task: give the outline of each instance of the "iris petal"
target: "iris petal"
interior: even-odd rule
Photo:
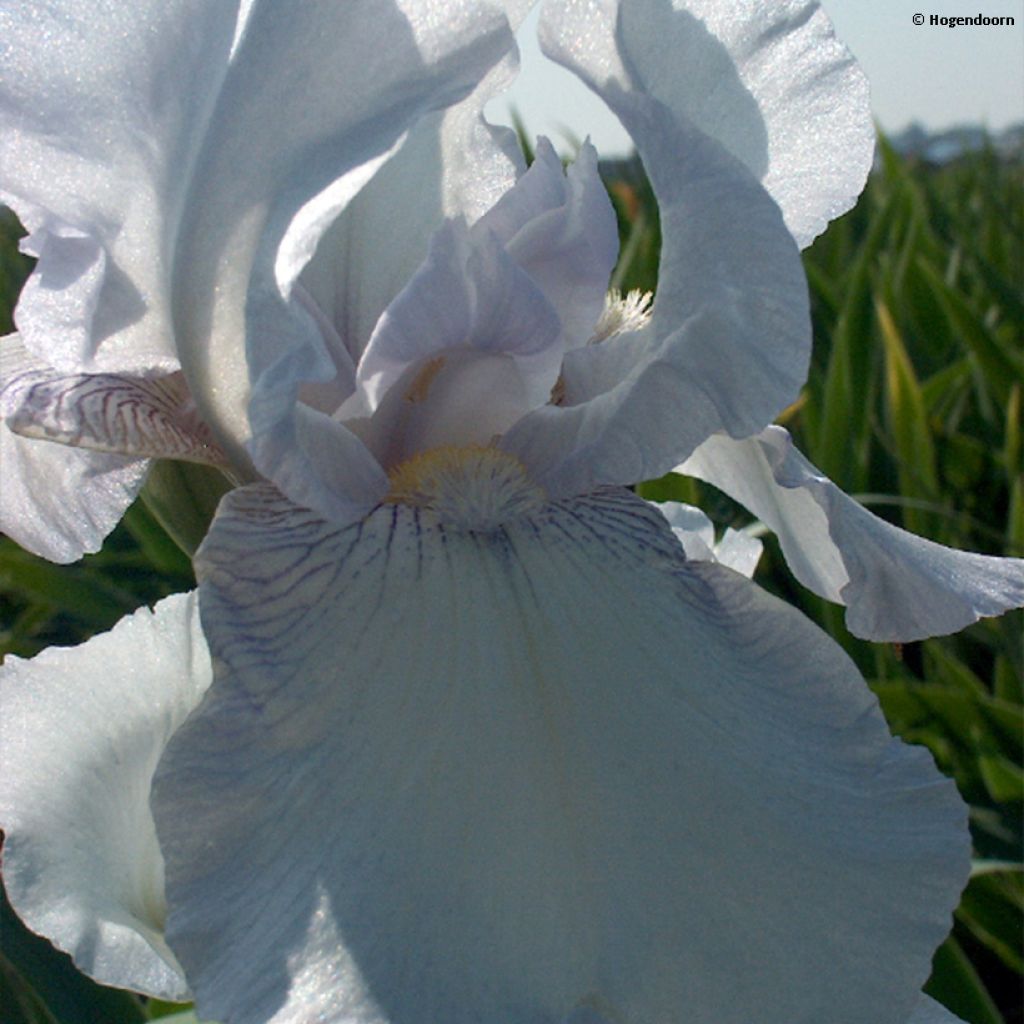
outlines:
[[[187,197],[175,254],[173,295],[177,342],[186,374],[205,417],[234,458],[244,460],[243,445],[250,436],[267,430],[268,405],[288,415],[300,382],[330,378],[335,366],[311,320],[290,301],[290,289],[320,235],[396,150],[419,117],[465,98],[512,44],[509,26],[500,10],[468,0],[453,3],[365,0],[287,5],[255,0],[208,120]],[[260,402],[256,425],[249,425],[249,392]]]
[[[962,1020],[954,1015],[943,1006],[929,997],[922,995],[910,1019],[907,1024],[965,1024]]]
[[[607,102],[631,134],[650,177],[659,204],[662,241],[658,291],[648,328],[568,353],[563,371],[564,399],[559,406],[536,410],[509,433],[503,444],[534,469],[548,492],[560,496],[584,493],[602,484],[625,484],[662,475],[717,429],[742,437],[761,429],[796,395],[805,377],[811,348],[806,285],[798,252],[778,208],[753,175],[716,141],[670,107],[629,69],[643,59],[616,35],[616,4],[580,2],[546,6],[540,27],[544,52],[576,73]]]
[[[192,982],[200,1015],[283,1024],[306,1020],[312,1004],[323,1021],[554,1024],[585,1010],[623,1023],[684,1019],[695,1024],[819,1022],[905,1024],[969,867],[964,807],[925,751],[892,740],[875,701],[844,654],[805,619],[728,569],[688,562],[658,511],[619,491],[553,504],[484,532],[455,529],[427,509],[388,504],[348,529],[328,524],[262,486],[236,491],[227,499],[199,556],[204,625],[218,669],[206,701],[172,740],[155,784],[154,810],[168,866],[169,938]]]
[[[994,616],[1024,604],[1024,559],[992,557],[948,548],[893,526],[874,515],[843,492],[798,452],[785,429],[773,425],[757,436],[739,441],[718,434],[706,441],[678,471],[706,480],[740,501],[777,534],[789,567],[803,584],[821,596],[847,606],[847,624],[852,634],[873,640],[910,641],[957,631],[985,616]]]
[[[4,420],[0,420],[0,463],[4,477],[0,491],[0,530],[30,552],[59,563],[70,563],[99,548],[143,486],[149,462],[136,456],[75,448],[14,433]],[[0,338],[0,394],[25,376],[36,378],[41,364],[26,352],[18,335]],[[9,410],[0,405],[0,414]]]
[[[828,17],[816,0],[756,0],[739,4],[723,4],[713,0],[631,0],[618,6],[617,30],[632,67],[651,93],[713,137],[749,168],[782,209],[787,225],[803,248],[835,218],[853,205],[871,168],[875,134],[866,79],[847,49],[835,39]]]
[[[24,246],[40,261],[21,298],[15,317],[28,349],[53,367],[70,372],[171,372],[179,367],[170,321],[170,253],[192,167],[212,101],[221,86],[236,26],[238,3],[231,0],[210,4],[193,0],[145,0],[99,6],[89,0],[69,0],[58,5],[30,0],[0,9],[0,167],[0,199],[15,210],[31,233]]]
[[[30,661],[9,657],[2,667],[0,769],[5,783],[0,798],[0,824],[5,834],[3,853],[4,883],[12,904],[26,924],[72,955],[79,968],[101,982],[175,1000],[187,999],[188,989],[177,961],[164,941],[163,864],[148,803],[152,774],[168,738],[197,703],[211,678],[210,660],[199,625],[195,594],[177,595],[123,619],[114,629],[76,648],[50,648]]]

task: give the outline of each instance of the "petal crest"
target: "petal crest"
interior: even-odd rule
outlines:
[[[1,741],[0,746],[0,827],[4,829],[3,870],[5,887],[14,908],[29,927],[72,955],[78,968],[101,982],[172,1000],[188,999],[188,989],[177,961],[164,941],[163,864],[148,803],[152,773],[168,738],[196,704],[212,678],[209,657],[199,624],[196,594],[174,596],[123,619],[114,629],[72,649],[51,647],[29,661],[10,656],[0,670]]]
[[[173,738],[154,785],[154,812],[168,865],[169,939],[194,983],[199,1014],[241,1023],[298,1024],[315,1002],[325,1022],[515,1021],[543,1024],[603,1017],[626,1024],[685,1018],[692,1024],[790,1024],[794,1021],[905,1024],[969,867],[964,807],[925,751],[892,740],[873,698],[843,653],[797,613],[719,565],[688,563],[659,512],[618,490],[553,505],[485,532],[454,530],[423,509],[386,505],[355,526],[339,530],[261,486],[232,492],[198,556],[204,620],[219,674],[202,707]]]
[[[513,80],[518,68],[518,58],[513,52],[497,63],[465,100],[422,117],[410,130],[398,150],[335,219],[320,240],[300,279],[336,330],[357,363],[381,314],[411,279],[426,257],[431,238],[448,218],[462,217],[471,225],[510,188],[525,169],[518,141],[510,130],[488,124],[483,117],[484,104]]]
[[[856,636],[879,641],[910,641],[957,631],[985,616],[995,616],[1024,604],[1024,560],[989,556],[951,549],[909,533],[878,518],[839,489],[796,449],[786,429],[772,425],[758,436],[738,441],[719,434],[709,439],[677,471],[708,481],[742,503],[777,534],[788,565],[800,582],[824,598],[847,606],[846,622]]]
[[[561,360],[559,317],[533,279],[507,254],[499,239],[489,232],[471,234],[460,222],[449,223],[435,235],[425,264],[383,314],[358,366],[357,377],[367,396],[367,405],[373,410],[401,375],[421,360],[459,349],[509,357],[521,367],[534,404],[542,404],[550,394]]]
[[[604,308],[610,278],[618,253],[618,229],[614,211],[598,171],[598,155],[593,146],[585,142],[566,172],[548,139],[540,138],[537,143],[534,162],[514,188],[505,193],[480,221],[479,228],[494,231],[515,262],[536,282],[558,314],[569,349],[585,344],[594,334]]]

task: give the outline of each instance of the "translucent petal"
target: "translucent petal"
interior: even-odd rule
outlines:
[[[665,517],[689,559],[699,561],[714,561],[751,579],[764,547],[760,540],[745,533],[731,528],[726,529],[720,542],[716,544],[713,524],[699,508],[672,501],[653,503]]]
[[[494,231],[510,255],[536,283],[557,312],[568,348],[579,347],[592,337],[603,312],[610,276],[618,256],[618,230],[615,214],[598,171],[598,156],[592,145],[585,142],[565,174],[560,160],[547,139],[537,141],[534,161],[513,190],[509,190],[481,220],[478,228]]]
[[[338,216],[320,240],[312,259],[302,272],[302,282],[333,325],[357,362],[381,314],[416,272],[427,255],[430,239],[447,218],[460,217],[473,224],[514,183],[525,167],[514,132],[485,123],[482,112],[488,100],[511,82],[519,65],[515,54],[500,60],[466,99],[444,110],[425,115],[410,129],[400,148]]]
[[[141,489],[148,469],[147,459],[67,447],[62,444],[19,436],[0,418],[0,530],[30,552],[58,563],[73,563],[85,554],[97,551]],[[17,334],[0,338],[0,394],[7,392],[9,383],[35,371],[39,363],[26,353]],[[0,416],[6,411],[0,404]]]
[[[9,429],[23,436],[49,440],[76,447],[136,457],[169,458],[225,466],[225,458],[203,422],[198,417],[181,373],[149,379],[109,374],[68,374],[53,370],[27,353],[16,334],[3,339],[0,354],[0,409]]]
[[[798,251],[773,201],[752,175],[715,141],[671,110],[625,70],[642,57],[616,47],[614,4],[580,2],[546,7],[540,35],[546,53],[578,74],[608,103],[632,136],[643,159],[659,203],[663,236],[658,291],[648,328],[568,353],[562,376],[564,399],[559,406],[537,410],[512,431],[502,445],[522,459],[550,493],[561,496],[583,493],[602,483],[630,483],[659,476],[687,454],[716,429],[742,437],[761,429],[796,393],[806,374],[810,343],[806,287]]]
[[[713,561],[714,533],[714,526],[704,512],[696,507],[673,501],[652,503],[664,515],[675,535],[679,540],[688,558],[700,561]]]
[[[851,207],[862,189],[872,162],[875,135],[867,81],[848,50],[835,39],[829,19],[816,0],[756,0],[741,4],[723,4],[713,0],[633,0],[618,5],[617,32],[629,60],[629,72],[647,91],[716,139],[748,167],[782,208],[787,225],[803,248],[834,218]]]
[[[0,421],[0,530],[28,551],[57,563],[70,563],[101,548],[104,538],[115,527],[144,484],[148,464],[146,460],[88,451],[19,436]]]
[[[554,384],[562,356],[560,320],[536,282],[515,263],[492,233],[472,234],[455,221],[435,234],[426,263],[383,314],[360,362],[357,375],[371,409],[376,409],[384,395],[404,372],[422,360],[462,349],[510,357],[520,366],[535,406],[546,401]]]
[[[951,549],[911,534],[880,519],[846,495],[795,449],[787,431],[774,425],[757,436],[739,442],[718,434],[707,441],[678,470],[707,481],[741,502],[777,534],[786,560],[797,579],[820,596],[847,606],[846,620],[851,633],[871,640],[910,641],[957,631],[984,616],[994,616],[1024,604],[1024,560],[988,556]]]
[[[749,578],[753,575],[763,551],[763,544],[760,539],[745,532],[727,528],[714,550],[715,557],[718,562]]]
[[[300,382],[330,379],[335,364],[311,318],[290,301],[291,286],[322,232],[398,148],[406,131],[427,113],[463,99],[513,43],[503,13],[473,0],[406,0],[284,5],[272,1],[253,3],[210,118],[187,197],[175,255],[174,314],[183,367],[201,410],[233,457],[242,460],[242,443],[291,414]],[[249,424],[250,389],[258,406]]]
[[[390,471],[409,458],[439,447],[488,446],[524,414],[531,402],[530,379],[517,360],[506,354],[463,350],[449,353],[413,366],[390,390],[381,406],[370,420],[350,424],[384,468]],[[335,522],[342,521],[331,508],[326,512]]]
[[[133,0],[129,4],[68,0],[58,4],[27,0],[0,9],[0,200],[14,208],[31,233],[23,247],[40,259],[19,303],[15,318],[28,348],[50,365],[69,372],[175,370],[177,363],[169,315],[169,271],[168,261],[201,131],[222,79],[236,25],[237,3],[226,0],[212,4],[190,0]]]
[[[113,630],[75,648],[51,647],[30,661],[8,656],[0,672],[0,779],[0,827],[4,829],[3,880],[12,905],[28,926],[70,954],[79,968],[101,982],[173,1000],[185,1000],[189,993],[178,963],[164,941],[163,864],[148,803],[152,774],[168,738],[198,701],[211,680],[210,660],[200,629],[195,594],[174,596],[123,619]]]
[[[230,495],[199,555],[204,624],[219,674],[204,703],[172,740],[154,786],[154,811],[168,866],[169,939],[190,974],[200,1016],[250,1022],[340,1021],[551,1024],[600,1018],[625,1024],[685,1018],[689,1024],[906,1023],[969,868],[964,807],[925,751],[892,740],[874,699],[843,653],[799,614],[718,565],[687,563],[660,514],[618,490],[549,506],[490,531],[464,533],[423,510],[389,504],[356,526],[340,530],[291,505],[266,486]]]

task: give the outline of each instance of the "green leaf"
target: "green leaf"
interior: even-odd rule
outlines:
[[[877,298],[875,306],[885,352],[887,409],[890,432],[896,443],[901,495],[934,498],[939,492],[935,453],[920,387],[901,335],[885,302]],[[909,507],[904,509],[903,518],[907,527],[917,533],[927,534],[935,527],[930,518]]]
[[[932,975],[925,987],[925,992],[969,1024],[1004,1024],[1002,1016],[973,965],[954,936],[950,936],[934,955]]]
[[[869,437],[865,412],[870,407],[872,315],[873,270],[880,250],[889,237],[891,229],[889,220],[895,208],[895,199],[891,198],[872,219],[868,234],[861,246],[844,289],[845,295],[831,340],[831,351],[822,386],[813,389],[820,392],[819,405],[824,412],[808,455],[826,474],[845,490],[868,491],[865,469]]]
[[[3,1021],[7,1024],[59,1024],[43,1003],[24,977],[0,951],[0,1007],[3,1011]]]
[[[1021,949],[1021,939],[1024,934],[1024,865],[973,874],[957,912],[957,918],[975,939],[987,947],[1013,971],[1024,974],[1024,956]]]
[[[925,677],[939,685],[950,685],[974,695],[987,696],[987,690],[982,680],[961,660],[941,644],[926,644],[925,649],[925,660],[928,667]]]
[[[73,566],[58,566],[34,557],[8,541],[0,541],[0,588],[28,601],[39,602],[68,615],[95,629],[107,629],[136,603],[129,593],[111,583],[108,579],[81,564]]]
[[[693,505],[700,505],[701,485],[697,480],[674,473],[670,473],[660,478],[639,484],[635,489],[637,494],[647,500],[656,502],[675,501]]]
[[[233,486],[219,470],[207,466],[179,461],[159,460],[152,466],[142,493],[142,498],[149,512],[186,555],[192,556],[207,533],[220,500]]]
[[[213,1022],[201,1021],[196,1015],[194,1010],[190,1007],[182,1008],[181,1004],[172,1004],[155,1002],[150,1008],[149,1020],[159,1020],[164,1024],[213,1024]]]
[[[984,752],[979,755],[978,762],[980,771],[992,799],[997,802],[1024,802],[1024,771],[1018,765],[996,752]]]
[[[123,520],[124,525],[138,546],[145,560],[154,571],[168,576],[192,577],[192,568],[190,559],[181,548],[168,534],[149,510],[144,501],[137,501],[130,507]]]
[[[978,362],[984,377],[985,385],[990,388],[1000,404],[1005,407],[1009,399],[1010,386],[1024,378],[1024,359],[1019,352],[1014,352],[1011,344],[1003,342],[958,290],[950,286],[937,271],[922,260],[918,265],[923,277],[933,289],[936,299],[949,321]]]

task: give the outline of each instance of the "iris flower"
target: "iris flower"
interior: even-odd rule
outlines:
[[[459,0],[20,2],[0,6],[0,197],[20,214],[37,264],[17,306],[17,335],[4,339],[3,529],[33,551],[64,562],[96,547],[140,488],[151,458],[190,459],[223,467],[234,481],[195,560],[199,593],[172,598],[81,646],[4,666],[1,812],[6,889],[20,915],[100,981],[195,1004],[200,1016],[231,1022],[686,1024],[936,1024],[953,1018],[919,992],[969,869],[964,806],[926,752],[895,741],[852,662],[809,621],[750,582],[751,552],[734,538],[718,547],[697,510],[649,506],[625,488],[678,466],[731,492],[777,532],[794,574],[811,589],[845,605],[853,632],[887,640],[950,631],[1024,601],[1022,564],[951,551],[882,523],[840,493],[770,423],[805,381],[811,334],[798,249],[855,200],[872,158],[865,81],[813,1],[550,0],[541,13],[542,48],[598,92],[632,135],[660,200],[663,240],[657,300],[605,296],[617,249],[614,219],[589,144],[566,172],[547,143],[527,170],[510,132],[487,125],[481,109],[515,74],[513,29],[528,6]]]

